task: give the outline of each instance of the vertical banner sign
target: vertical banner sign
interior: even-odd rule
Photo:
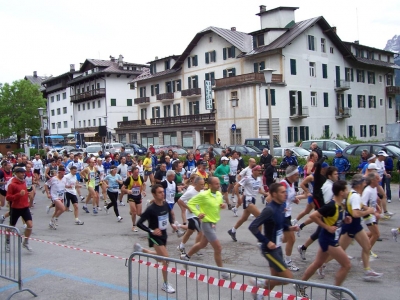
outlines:
[[[206,80],[204,81],[205,89],[205,106],[206,110],[211,110],[213,109],[212,92],[212,84],[210,80]]]

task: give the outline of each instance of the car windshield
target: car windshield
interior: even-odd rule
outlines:
[[[87,147],[85,151],[89,153],[97,153],[97,152],[102,150],[101,147],[102,146],[94,145],[92,146]]]
[[[344,141],[339,140],[335,140],[335,142],[342,150],[346,148],[346,147],[350,145],[350,144]]]
[[[141,144],[132,144],[135,146],[139,148],[143,148],[145,147]]]
[[[255,153],[261,152],[259,149],[253,146],[249,145],[245,146],[248,152],[254,153],[257,152]]]
[[[386,148],[392,152],[394,154],[399,157],[400,157],[400,148],[396,146],[392,145],[386,145],[385,148]]]
[[[133,153],[134,151],[133,152],[133,148],[129,147],[126,147],[125,150],[127,153]]]
[[[111,145],[113,146],[111,147],[116,148],[120,148],[124,146],[120,143],[115,143]]]
[[[305,150],[306,149],[299,147],[294,148],[292,149],[301,156],[307,156],[311,153],[309,151]]]

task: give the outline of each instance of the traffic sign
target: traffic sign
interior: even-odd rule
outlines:
[[[235,131],[236,129],[236,124],[232,124],[231,127],[232,131]]]

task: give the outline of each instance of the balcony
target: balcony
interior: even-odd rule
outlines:
[[[389,95],[399,95],[400,93],[400,86],[387,86],[386,89],[386,94]]]
[[[351,116],[351,108],[336,108],[335,111],[335,117],[338,121],[338,119],[350,118]]]
[[[75,95],[71,95],[71,102],[75,102],[77,103],[98,98],[105,97],[106,93],[106,89],[104,88],[100,88],[96,89],[82,93],[77,94]]]
[[[344,91],[350,89],[350,81],[342,80],[338,80],[340,81],[335,81],[335,91],[340,92],[340,91]]]
[[[138,105],[145,104],[149,104],[150,102],[150,98],[148,97],[143,97],[139,98],[135,98],[134,100],[134,104]]]
[[[194,88],[190,89],[182,90],[181,93],[182,96],[185,97],[189,98],[190,97],[196,97],[201,96],[201,88]]]
[[[210,113],[206,114],[202,114],[190,115],[171,117],[157,118],[151,119],[151,125],[160,125],[189,124],[204,123],[211,122],[215,123],[215,114],[213,113]]]
[[[295,106],[290,108],[290,119],[300,119],[309,117],[308,107],[306,106]]]
[[[156,95],[156,99],[162,101],[169,100],[173,100],[174,98],[174,94],[173,92],[169,92],[169,93],[158,94]]]
[[[117,123],[118,128],[128,128],[140,126],[144,126],[146,125],[146,121],[144,120],[133,120],[129,121],[122,121]]]
[[[66,89],[67,87],[67,83],[66,81],[62,81],[62,82],[49,86],[46,87],[46,93],[48,93],[55,92],[59,90]]]
[[[254,84],[260,84],[265,83],[264,73],[248,73],[250,74],[246,74],[230,77],[215,80],[215,87],[216,89],[239,85]],[[283,78],[282,74],[272,74],[272,83],[282,83]]]

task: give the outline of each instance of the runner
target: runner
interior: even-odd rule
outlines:
[[[32,166],[30,162],[26,163],[25,180],[26,185],[30,204],[30,208],[33,208],[34,206],[34,200],[36,192],[35,186],[37,182],[36,181],[36,177],[35,179],[34,174],[32,171]]]
[[[98,201],[97,202],[97,210],[100,211],[103,209],[100,206],[100,200],[98,200],[102,197],[104,200],[104,197],[102,193],[100,193],[100,189],[102,189],[102,183],[105,176],[105,170],[104,172],[103,162],[101,158],[97,158],[96,163],[97,161],[97,170],[95,178],[95,190]]]
[[[226,156],[222,156],[224,157],[221,157],[221,165],[219,165],[216,169],[214,173],[214,176],[218,178],[220,181],[221,191],[223,196],[223,200],[227,203],[229,203],[228,192],[230,168],[228,164],[229,160]],[[234,211],[235,216],[237,216],[236,212],[237,210]]]
[[[229,165],[230,169],[229,179],[228,194],[231,192],[231,199],[234,203],[234,187],[236,183],[236,177],[238,173],[238,167],[239,163],[238,156],[239,158],[237,151],[232,151],[231,153],[231,157],[229,161]],[[230,204],[228,199],[227,203],[228,207],[228,211],[232,209],[232,205]],[[239,198],[239,196],[237,193],[237,197]]]
[[[202,178],[203,178],[205,182],[205,186],[204,188],[205,190],[209,188],[208,180],[209,178],[209,174],[205,171],[206,165],[207,167],[207,162],[202,160],[199,160],[197,163],[197,169],[196,174]]]
[[[245,168],[243,168],[237,176],[237,181],[239,181],[246,176],[248,177],[252,176],[252,168],[256,166],[256,160],[253,158],[249,158],[248,164],[250,164]],[[243,203],[243,198],[244,198],[243,194],[243,190],[242,186],[239,186],[239,190],[237,192],[238,201],[237,199],[237,203],[234,198],[233,202],[236,202],[235,206],[232,209],[233,214],[234,212],[234,216],[238,216],[237,213],[238,210]],[[263,199],[266,197],[262,196],[260,197]]]
[[[10,163],[7,161],[2,161],[1,163],[0,176],[0,208],[5,207],[6,191],[5,187],[7,183],[13,176],[12,171],[11,172],[12,167]],[[7,214],[1,216],[0,222],[1,224],[4,222],[5,218],[9,216],[9,212],[5,213]]]
[[[111,158],[108,154],[106,157],[105,155],[105,160],[102,164],[104,169],[104,176],[106,176],[110,174],[110,169],[112,165],[111,164]],[[102,195],[103,195],[104,205],[107,206],[107,189],[106,185],[101,185]]]
[[[68,209],[69,211],[69,203],[72,203],[74,209],[75,225],[84,225],[83,221],[79,220],[79,211],[77,193],[76,188],[79,184],[76,177],[77,171],[77,167],[75,166],[71,166],[70,171],[70,173],[65,176],[65,189],[66,191],[65,196],[66,206],[66,210]]]
[[[58,218],[65,210],[63,202],[64,200],[65,188],[66,180],[64,177],[65,169],[62,165],[58,169],[58,174],[50,179],[45,186],[45,190],[48,198],[51,200],[55,207],[55,211],[50,221],[49,226],[50,228],[55,230],[58,225],[57,222]]]
[[[140,217],[142,213],[142,197],[147,196],[145,191],[146,187],[143,177],[139,175],[139,169],[136,167],[132,167],[132,175],[125,180],[123,184],[122,191],[128,195],[128,201],[130,208],[130,213],[132,221],[132,231],[137,232],[136,223],[136,216]]]
[[[87,213],[89,213],[87,206],[90,200],[91,199],[92,199],[93,211],[93,215],[97,215],[98,213],[97,208],[98,204],[98,200],[97,196],[98,196],[95,191],[96,178],[97,168],[95,165],[95,161],[92,157],[92,159],[90,159],[88,167],[86,167],[82,172],[81,170],[80,176],[85,180],[88,191],[88,194],[86,198],[85,204],[83,206],[83,210]]]
[[[123,182],[122,177],[118,174],[117,173],[117,167],[115,166],[111,166],[110,169],[111,173],[107,175],[104,179],[104,183],[107,188],[107,193],[109,198],[111,202],[106,206],[104,206],[104,208],[107,215],[109,213],[109,209],[112,207],[114,208],[114,212],[117,218],[118,222],[120,222],[123,218],[119,215],[117,199],[118,199],[118,194],[119,186],[123,184]]]
[[[184,181],[186,178],[186,174],[185,176],[186,171],[183,167],[183,162],[176,160],[173,164],[173,169],[175,173],[175,176],[174,181],[177,187],[180,187],[182,191],[184,188]],[[175,203],[177,203],[181,211],[182,223],[183,225],[187,225],[186,212],[186,207],[181,204],[181,202],[178,202],[179,198],[184,194],[182,192],[178,192],[177,194],[176,192],[174,199]]]
[[[140,229],[148,233],[149,248],[154,247],[155,251],[143,248],[140,244],[136,243],[134,246],[134,252],[142,252],[167,257],[169,256],[166,248],[167,242],[167,227],[168,221],[173,228],[176,229],[169,205],[164,200],[164,188],[158,184],[154,184],[151,191],[154,198],[152,202],[142,214],[137,224]],[[164,282],[161,289],[168,293],[175,293],[174,288],[168,283],[167,276],[167,270],[163,270],[162,274]],[[167,267],[169,262],[163,261],[163,265]],[[147,220],[148,226],[144,225]]]
[[[79,161],[79,158],[80,154],[75,154],[72,162],[69,163],[66,169],[67,171],[68,169],[70,173],[71,172],[70,170],[72,166],[75,166],[77,169],[76,177],[78,182],[81,182],[80,172],[83,170],[83,166],[82,162]],[[79,197],[81,201],[84,201],[85,197],[84,198],[81,194],[81,189],[80,191],[81,186],[80,185],[76,185],[76,190]]]
[[[37,154],[35,154],[35,158],[32,161],[33,165],[33,169],[36,184],[41,190],[42,188],[42,186],[40,186],[40,179],[41,171],[43,168],[43,163],[41,159],[40,160],[40,156],[37,152]]]
[[[124,182],[127,179],[128,175],[128,166],[126,163],[126,157],[122,157],[120,163],[117,168],[117,173],[120,174]],[[121,191],[118,198],[119,200],[119,205],[124,206],[125,206],[125,203],[123,201],[123,197],[125,194],[126,193],[122,191],[122,186],[120,186]]]
[[[144,170],[144,182],[146,183],[149,176],[150,180],[150,188],[153,183],[154,185],[154,179],[152,167],[152,157],[151,159],[152,153],[149,151],[148,151],[143,162]]]

